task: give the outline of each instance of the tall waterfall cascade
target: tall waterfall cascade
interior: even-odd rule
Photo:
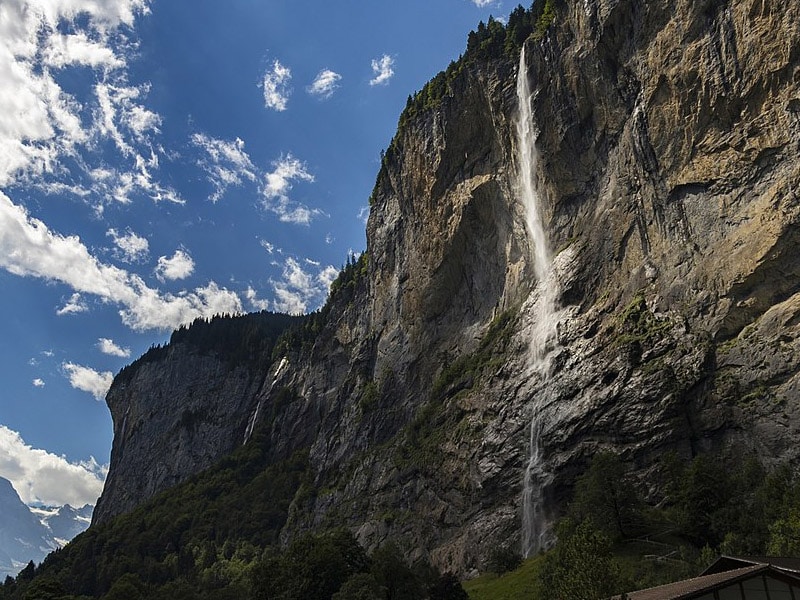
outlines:
[[[539,379],[542,391],[551,373],[551,361],[557,340],[559,286],[543,220],[543,209],[538,178],[536,141],[538,134],[531,108],[532,93],[530,88],[523,45],[519,64],[516,89],[518,104],[516,128],[517,156],[517,192],[524,208],[526,227],[536,282],[534,291],[533,324],[531,328],[528,365],[530,377]],[[542,510],[543,490],[550,476],[545,469],[541,448],[541,437],[544,419],[543,409],[548,404],[545,392],[539,391],[531,400],[530,419],[529,458],[524,472],[523,493],[522,552],[524,556],[531,556],[547,545],[547,535],[545,517]]]

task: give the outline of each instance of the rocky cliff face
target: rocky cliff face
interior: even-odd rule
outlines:
[[[538,178],[562,297],[552,375],[544,380],[530,369],[528,345],[538,297],[524,215],[515,185],[516,61],[504,56],[463,66],[440,103],[403,120],[384,161],[371,202],[366,270],[334,295],[312,348],[292,350],[255,370],[220,369],[211,356],[189,355],[176,345],[163,360],[145,364],[126,385],[115,384],[108,397],[116,428],[111,473],[96,514],[114,515],[215,460],[244,439],[249,421],[258,421],[269,430],[275,459],[309,446],[314,485],[296,498],[285,534],[345,522],[368,547],[394,536],[444,567],[463,571],[479,565],[493,545],[519,539],[522,474],[527,461],[531,402],[541,398],[544,509],[555,514],[574,477],[597,447],[616,449],[657,498],[658,458],[670,449],[685,457],[706,450],[759,455],[766,463],[797,459],[800,428],[800,267],[798,242],[800,165],[800,5],[749,1],[586,0],[555,3],[556,18],[541,40],[528,40],[526,72],[531,79],[540,158]]]
[[[258,370],[232,366],[218,356],[200,353],[187,344],[170,345],[158,360],[147,361],[137,367],[131,377],[117,377],[107,397],[114,425],[111,468],[93,516],[93,522],[102,522],[113,516],[130,510],[142,501],[208,467],[244,441],[248,417],[255,405],[254,400],[264,374]]]

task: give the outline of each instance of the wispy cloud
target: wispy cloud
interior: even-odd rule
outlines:
[[[313,82],[307,89],[308,93],[319,98],[324,99],[330,98],[338,87],[341,79],[341,75],[329,69],[324,69],[318,74]]]
[[[259,311],[266,310],[270,310],[270,303],[268,300],[259,298],[258,297],[257,291],[250,286],[245,290],[245,296],[252,310]]]
[[[44,380],[40,378],[37,378],[32,381],[32,386],[40,388],[45,386],[45,384]]]
[[[116,247],[116,251],[115,255],[121,260],[127,263],[140,263],[147,259],[149,254],[149,243],[147,239],[134,233],[129,229],[124,233],[120,233],[114,228],[107,230],[106,235],[111,237]]]
[[[276,248],[274,244],[266,240],[260,240],[260,244],[270,255],[275,253],[276,251],[280,254],[282,254],[282,250],[280,248]]]
[[[88,306],[79,293],[73,293],[63,307],[59,308],[55,313],[59,316],[78,314],[88,312],[89,308]]]
[[[0,21],[0,77],[5,89],[14,93],[0,94],[0,186],[21,182],[51,194],[74,194],[93,203],[99,213],[107,202],[130,202],[141,195],[156,201],[183,202],[176,191],[160,183],[157,177],[160,148],[152,139],[160,133],[161,117],[142,104],[150,89],[147,84],[132,85],[128,82],[127,61],[133,44],[128,37],[136,17],[149,11],[149,0],[69,0],[12,0],[3,4],[3,17]],[[93,72],[89,83],[80,84],[81,101],[60,85],[59,73],[75,66],[90,67]],[[109,163],[113,150],[116,168],[97,167]],[[64,22],[71,24],[69,34],[62,31]],[[70,184],[63,181],[64,173],[72,175]]]
[[[139,104],[140,98],[146,95],[149,90],[148,86],[115,85],[110,83],[103,82],[96,85],[95,92],[98,103],[97,118],[98,133],[113,140],[119,150],[124,156],[136,158],[137,152],[126,134],[131,134],[136,141],[146,141],[148,133],[157,132],[161,122],[160,117]]]
[[[156,276],[160,281],[185,279],[191,275],[194,271],[195,265],[194,261],[188,253],[182,249],[178,249],[172,257],[163,256],[159,257],[156,269]]]
[[[98,199],[98,203],[95,207],[98,213],[103,213],[104,205],[115,201],[121,204],[129,204],[139,197],[145,197],[155,202],[169,202],[175,204],[185,204],[185,200],[177,191],[170,187],[164,186],[155,180],[154,172],[159,168],[160,161],[154,151],[149,157],[137,154],[129,170],[112,168],[98,168],[90,171],[91,183],[89,194]]]
[[[480,7],[484,7],[493,5],[498,3],[498,0],[471,0],[476,6]]]
[[[229,187],[250,183],[258,186],[259,192],[264,198],[263,207],[278,215],[280,221],[298,224],[309,224],[314,217],[323,213],[319,210],[310,208],[290,198],[289,193],[296,182],[303,181],[311,183],[314,179],[306,164],[289,153],[272,162],[272,170],[265,170],[256,166],[244,148],[244,142],[237,137],[233,142],[213,138],[204,134],[194,134],[191,143],[205,151],[205,156],[197,162],[206,172],[215,189],[210,199],[214,202],[218,201]]]
[[[381,85],[387,85],[394,74],[393,66],[395,62],[394,58],[387,54],[383,54],[380,58],[371,60],[371,66],[375,77],[369,81],[370,86]]]
[[[57,505],[69,504],[76,507],[86,504],[95,504],[102,490],[107,468],[98,464],[94,458],[78,463],[69,462],[65,457],[55,455],[44,450],[30,447],[18,433],[0,424],[0,475],[10,481],[24,502]]]
[[[264,74],[262,84],[264,101],[266,107],[279,111],[284,111],[287,109],[288,101],[291,91],[289,85],[292,77],[290,69],[282,64],[276,58],[271,66]]]
[[[321,306],[327,296],[331,284],[338,274],[338,270],[331,265],[323,267],[312,261],[308,264],[315,268],[311,270],[305,270],[300,261],[290,257],[284,262],[281,279],[271,281],[275,295],[275,299],[272,305],[272,310],[293,314],[302,314]]]
[[[172,329],[200,317],[207,317],[221,313],[236,314],[242,312],[241,301],[236,293],[220,287],[213,281],[192,291],[183,291],[176,295],[161,292],[147,286],[141,277],[112,265],[104,264],[94,257],[77,236],[63,236],[50,230],[43,222],[29,216],[24,208],[16,205],[0,190],[0,267],[18,276],[29,276],[62,283],[71,287],[74,293],[95,295],[104,301],[120,306],[120,315],[124,323],[135,330],[158,329]]]
[[[45,65],[58,69],[72,65],[81,65],[96,68],[114,69],[123,67],[126,63],[116,54],[113,49],[102,43],[90,39],[85,31],[69,35],[53,34],[47,40],[43,53],[43,58]]]
[[[91,368],[69,362],[65,362],[61,366],[68,377],[73,388],[90,393],[94,396],[96,400],[103,400],[113,380],[113,373],[109,372],[99,372]]]
[[[265,208],[277,214],[280,221],[298,224],[309,224],[313,217],[322,213],[318,210],[311,209],[291,200],[288,195],[293,186],[293,182],[300,181],[314,182],[314,178],[305,164],[290,154],[288,154],[273,163],[273,171],[265,173],[263,192],[265,200]]]
[[[201,133],[192,134],[191,140],[194,145],[205,151],[206,155],[198,161],[198,165],[207,173],[208,179],[214,187],[214,193],[210,196],[210,200],[216,203],[224,194],[228,187],[241,185],[245,181],[255,182],[258,178],[256,168],[244,148],[244,141],[237,137],[234,141],[227,141],[210,137]]]
[[[131,350],[128,348],[124,348],[118,345],[112,340],[108,338],[99,338],[97,345],[101,352],[108,355],[123,358],[128,358],[131,354]]]

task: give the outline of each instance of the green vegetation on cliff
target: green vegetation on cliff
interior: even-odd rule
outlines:
[[[409,565],[398,548],[389,542],[369,556],[346,528],[299,536],[283,549],[279,543],[280,532],[287,519],[290,504],[303,495],[310,484],[306,453],[297,453],[289,459],[266,465],[268,450],[263,433],[257,430],[250,442],[207,471],[145,503],[132,512],[90,529],[61,550],[53,553],[37,568],[32,564],[15,579],[8,578],[0,590],[2,600],[153,599],[252,600],[316,600],[393,599],[468,600],[456,577],[442,574],[424,560]]]
[[[254,368],[292,351],[298,352],[309,348],[321,328],[334,304],[349,301],[353,296],[356,285],[366,277],[368,264],[368,253],[362,252],[357,258],[351,255],[332,284],[327,301],[321,309],[307,315],[291,315],[266,311],[241,315],[217,315],[210,318],[199,318],[186,326],[182,326],[171,334],[168,344],[151,347],[146,353],[119,372],[114,380],[117,384],[129,382],[141,365],[162,360],[167,354],[171,346],[182,344],[201,354],[214,354],[227,364],[241,367]]]
[[[438,73],[418,91],[408,97],[406,105],[399,118],[397,132],[382,156],[381,167],[376,178],[376,183],[368,204],[372,206],[388,178],[387,167],[396,161],[400,151],[399,145],[406,128],[423,114],[439,108],[445,98],[453,96],[457,80],[468,70],[480,64],[496,60],[516,61],[523,45],[529,38],[535,41],[541,40],[554,20],[556,0],[535,0],[528,10],[519,4],[509,15],[506,24],[490,16],[485,24],[482,20],[476,29],[468,34],[466,51],[456,60],[451,62],[446,69]]]
[[[476,29],[468,34],[467,47],[463,55],[456,61],[452,61],[446,70],[440,72],[429,81],[421,90],[408,97],[406,107],[400,117],[399,131],[408,122],[424,111],[437,108],[444,97],[453,95],[453,83],[463,70],[471,66],[494,60],[503,59],[516,61],[522,46],[528,38],[541,41],[555,17],[554,0],[536,0],[528,10],[519,4],[509,15],[506,24],[490,16],[485,24],[482,20]]]
[[[17,599],[61,597],[122,598],[179,598],[186,594],[194,598],[235,598],[248,585],[246,579],[250,564],[263,554],[264,549],[278,544],[279,532],[286,521],[290,503],[307,477],[307,457],[304,452],[270,465],[270,449],[263,432],[257,429],[249,442],[211,468],[141,505],[132,512],[91,528],[62,549],[49,555],[38,569],[32,585],[23,578],[0,589],[0,597]],[[64,591],[58,596],[33,595],[28,588],[42,581],[55,582]],[[132,589],[138,590],[137,594],[125,596]]]
[[[277,341],[286,330],[303,322],[305,317],[263,311],[244,315],[217,315],[208,319],[200,317],[187,326],[183,326],[173,332],[167,345],[160,345],[150,348],[146,353],[119,372],[114,380],[116,384],[128,383],[142,365],[162,360],[168,353],[170,346],[183,344],[202,354],[214,354],[229,365],[253,367],[268,361]]]
[[[317,337],[327,323],[330,314],[334,306],[344,307],[351,303],[357,288],[365,282],[368,272],[369,256],[366,250],[357,257],[350,255],[336,279],[332,282],[328,298],[324,306],[320,309],[303,317],[300,321],[285,330],[276,342],[272,351],[272,359],[277,360],[286,355],[292,353],[300,354],[308,352],[312,347]]]
[[[398,448],[395,457],[396,464],[402,468],[429,471],[439,468],[444,457],[441,447],[446,440],[455,440],[468,435],[471,427],[467,420],[465,411],[460,408],[457,401],[460,394],[471,389],[503,364],[505,354],[516,320],[511,311],[505,311],[493,319],[474,352],[462,355],[445,365],[432,385],[428,401],[419,408],[414,418],[405,429],[405,437]]]

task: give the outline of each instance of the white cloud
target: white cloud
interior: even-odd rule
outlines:
[[[40,388],[45,386],[45,382],[41,378],[37,378],[32,381],[33,386],[38,387]]]
[[[341,75],[329,69],[324,69],[318,74],[313,82],[307,89],[307,92],[322,99],[326,99],[330,98],[338,87],[341,79]]]
[[[97,346],[103,354],[124,358],[130,357],[132,351],[128,348],[124,348],[118,345],[110,339],[106,338],[99,338]]]
[[[472,0],[472,1],[476,6],[480,7],[484,7],[489,6],[494,4],[498,1],[496,0]]]
[[[197,288],[192,292],[182,292],[176,295],[170,294],[161,295],[155,290],[148,288],[139,281],[139,295],[129,308],[120,311],[124,323],[135,330],[159,329],[163,330],[174,329],[183,324],[188,324],[200,317],[209,317],[219,314],[239,314],[243,312],[241,301],[236,293],[219,286],[212,281],[204,287]]]
[[[135,108],[139,106],[136,101],[147,90],[135,87],[122,85],[115,85],[103,82],[96,85],[95,92],[98,103],[96,116],[98,132],[101,136],[110,138],[114,141],[118,149],[124,156],[135,157],[136,152],[123,133],[122,126],[133,124],[133,133],[140,138],[147,134],[148,125],[153,128],[160,124],[158,119],[150,119],[142,122],[140,117],[133,118],[132,114]]]
[[[178,249],[172,257],[168,258],[164,256],[159,257],[156,269],[156,276],[160,281],[184,279],[188,277],[194,272],[195,264],[190,255],[182,249]]]
[[[76,464],[68,461],[65,457],[52,454],[44,450],[33,448],[24,441],[20,434],[0,424],[0,475],[10,481],[24,502],[29,503],[42,503],[48,505],[60,505],[69,504],[77,507],[87,504],[95,504],[102,490],[107,468],[99,465],[94,458]]]
[[[122,117],[124,123],[139,142],[146,141],[148,133],[160,133],[161,117],[155,113],[138,104],[128,104],[125,108],[125,112]]]
[[[192,143],[205,151],[209,157],[199,160],[198,164],[206,173],[215,190],[210,198],[211,202],[217,202],[224,194],[228,187],[242,185],[245,180],[253,182],[258,180],[257,169],[244,149],[244,141],[238,138],[231,142],[210,137],[204,134],[194,134],[191,138]]]
[[[270,242],[264,239],[260,240],[260,244],[269,254],[273,254],[276,250],[275,245]],[[279,249],[277,249],[278,254],[283,252]]]
[[[336,268],[329,264],[328,266],[324,268],[318,273],[317,278],[318,281],[322,286],[327,294],[333,281],[338,277],[340,270]]]
[[[256,167],[244,149],[244,142],[238,138],[232,142],[212,138],[204,134],[193,134],[192,143],[205,151],[208,156],[197,162],[206,172],[215,190],[210,199],[214,202],[218,201],[229,187],[242,185],[247,182],[256,182],[260,184],[260,191],[264,197],[264,208],[277,214],[280,221],[307,225],[316,216],[323,214],[319,210],[311,209],[290,199],[289,193],[296,181],[314,182],[314,178],[305,164],[290,154],[285,155],[272,163],[272,171],[265,171]]]
[[[291,70],[283,65],[276,59],[273,63],[270,69],[265,72],[262,84],[265,107],[280,111],[285,111],[287,107],[290,91],[289,84],[291,80]]]
[[[144,195],[156,203],[163,201],[179,204],[185,204],[185,200],[172,188],[163,186],[153,179],[153,169],[158,168],[159,161],[157,156],[153,154],[148,160],[142,156],[136,155],[134,170],[100,169],[93,170],[90,175],[93,177],[91,193],[107,201],[115,201],[121,204],[130,204],[137,195]],[[103,205],[97,205],[98,212],[102,213]]]
[[[155,202],[165,201],[184,205],[185,201],[173,188],[163,185],[156,180],[155,173],[160,167],[159,153],[154,149],[151,137],[160,132],[161,117],[142,106],[140,102],[149,92],[149,85],[131,86],[123,82],[118,84],[99,82],[93,90],[98,104],[94,114],[94,138],[112,140],[125,162],[122,169],[100,167],[87,170],[92,180],[91,192],[103,200],[128,204],[138,195],[146,196]]]
[[[265,310],[269,310],[270,306],[269,301],[263,299],[259,299],[255,290],[249,285],[245,292],[245,296],[251,306],[252,310],[260,311]]]
[[[285,196],[292,187],[292,181],[297,179],[313,182],[315,178],[308,171],[306,165],[294,157],[290,154],[273,163],[274,169],[272,172],[266,174],[266,178],[264,191],[266,196],[270,198]]]
[[[129,228],[125,233],[121,234],[115,229],[109,229],[105,235],[112,237],[114,243],[118,251],[117,256],[126,263],[140,263],[147,259],[149,254],[149,243],[147,239],[134,233]]]
[[[287,155],[273,163],[273,171],[265,173],[263,193],[265,200],[265,208],[277,214],[280,221],[298,224],[309,224],[313,217],[322,213],[318,210],[311,209],[292,201],[288,195],[293,186],[293,181],[303,181],[314,182],[314,177],[308,170],[305,164],[288,153]]]
[[[361,221],[366,225],[368,221],[368,219],[370,212],[370,206],[362,206],[359,210],[357,218]]]
[[[89,307],[83,300],[79,293],[73,293],[65,305],[56,311],[56,315],[60,316],[83,313],[88,311]]]
[[[394,67],[394,58],[387,54],[385,54],[378,59],[373,59],[371,62],[372,69],[375,77],[369,81],[370,86],[381,85],[386,85],[394,74],[393,65]]]
[[[3,84],[0,94],[0,185],[7,185],[17,176],[26,172],[35,179],[58,170],[60,156],[73,156],[78,146],[87,144],[91,138],[92,124],[84,124],[81,115],[82,106],[57,83],[58,70],[71,65],[84,65],[105,70],[98,77],[110,77],[110,71],[121,72],[124,62],[112,47],[119,40],[113,31],[121,25],[132,25],[136,14],[147,13],[147,0],[109,0],[101,2],[94,0],[5,0],[2,5],[2,17],[0,21],[0,80]],[[67,36],[58,29],[63,22],[71,22],[76,30]],[[78,14],[88,18],[76,25]]]
[[[107,298],[121,298],[132,301],[132,291],[127,281],[128,277],[124,271],[115,267],[101,264],[92,256],[77,236],[63,236],[53,233],[40,220],[29,217],[24,208],[14,205],[6,195],[0,191],[0,265],[12,273],[20,276],[31,275],[68,283],[78,292],[92,293]]]
[[[282,278],[277,281],[271,280],[275,296],[272,306],[274,311],[292,314],[301,314],[319,307],[324,301],[329,291],[330,285],[338,274],[338,270],[331,265],[320,267],[312,261],[308,264],[316,267],[316,274],[304,270],[300,262],[293,258],[288,257],[283,266]]]
[[[208,317],[221,313],[236,314],[242,312],[241,302],[237,295],[211,281],[204,287],[175,294],[164,294],[147,286],[141,277],[114,266],[101,263],[88,250],[77,236],[63,236],[50,230],[43,222],[28,215],[24,208],[15,204],[0,190],[0,267],[18,276],[29,276],[62,283],[71,287],[75,293],[94,295],[109,303],[121,305],[120,313],[123,323],[136,330],[157,329],[172,329],[201,317]]]
[[[62,367],[69,378],[71,386],[76,389],[90,393],[94,396],[96,400],[103,400],[113,380],[113,374],[110,372],[99,372],[89,367],[78,365],[73,363],[65,362]]]
[[[123,67],[125,64],[123,60],[117,56],[113,50],[104,44],[89,39],[85,31],[70,35],[53,34],[49,38],[43,53],[43,59],[46,65],[56,69],[71,65],[83,65],[95,68],[101,67],[114,69]]]
[[[158,156],[163,151],[152,141],[161,124],[161,116],[142,105],[149,91],[149,84],[129,85],[127,73],[127,57],[136,46],[128,37],[137,15],[149,13],[149,0],[5,0],[0,11],[0,146],[0,187],[16,183],[24,183],[50,194],[73,194],[92,202],[99,214],[107,201],[130,202],[139,195],[158,201],[184,202],[175,190],[157,182]],[[59,72],[74,66],[86,66],[93,69],[91,82],[79,84],[80,102],[60,85]],[[106,140],[111,140],[120,155],[111,157]],[[98,168],[97,164],[107,164],[113,160],[117,165],[116,169]],[[65,22],[69,24],[69,34],[63,31]],[[71,183],[62,181],[69,174]]]

